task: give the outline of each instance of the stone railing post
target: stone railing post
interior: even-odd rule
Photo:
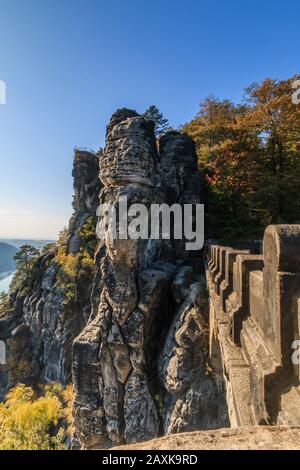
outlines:
[[[210,276],[213,283],[214,281],[215,275],[218,273],[219,269],[220,251],[221,247],[218,245],[214,245],[213,248],[213,257],[211,266],[210,271]]]
[[[226,309],[229,319],[228,325],[229,329],[228,333],[230,338],[235,344],[240,345],[240,336],[243,322],[249,313],[249,272],[256,270],[261,270],[263,267],[263,255],[244,255],[238,254],[236,257],[236,261],[233,267],[233,291],[226,303]]]
[[[292,349],[292,344],[297,334],[297,315],[293,307],[296,298],[300,297],[300,225],[272,225],[267,228],[265,232],[263,245],[264,249],[264,260],[263,281],[264,297],[266,304],[266,316],[263,328],[266,344],[278,362],[289,369],[292,365],[291,359]]]
[[[250,250],[241,250],[229,249],[226,251],[225,268],[225,279],[221,283],[219,292],[220,296],[220,308],[224,313],[226,309],[226,301],[229,295],[233,290],[233,266],[235,262],[237,255],[242,254],[250,254]]]
[[[219,259],[219,269],[214,279],[215,287],[215,292],[218,296],[220,293],[220,286],[222,282],[225,278],[226,270],[225,271],[226,265],[226,254],[229,249],[228,247],[222,247],[220,248]]]

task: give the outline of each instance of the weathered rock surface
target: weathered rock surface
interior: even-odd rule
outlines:
[[[122,446],[112,448],[113,451],[132,450],[234,450],[298,450],[300,439],[300,427],[272,426],[252,426],[246,427],[220,429],[212,431],[201,431],[189,432],[171,435],[141,443]]]
[[[121,186],[125,184],[136,183],[149,186],[154,186],[154,178],[156,174],[157,156],[153,127],[153,123],[147,121],[133,111],[123,109],[114,113],[107,128],[105,151],[101,159],[101,169],[100,176],[101,180],[106,187],[117,186]]]
[[[200,274],[188,264],[189,258],[182,241],[174,240],[115,239],[105,236],[100,246],[96,264],[97,274],[94,285],[93,308],[89,322],[74,344],[73,376],[75,389],[74,418],[76,437],[84,448],[110,445],[149,439],[163,432],[177,432],[183,429],[215,427],[219,424],[224,425],[226,420],[218,408],[219,395],[223,398],[223,391],[218,389],[213,377],[206,377],[205,372],[208,340],[207,335],[207,318],[201,315],[201,297],[197,280]],[[152,124],[133,111],[122,109],[114,113],[107,128],[106,145],[101,156],[100,167],[100,176],[103,186],[99,196],[101,204],[109,204],[118,210],[120,197],[127,198],[128,205],[143,203],[148,209],[152,203],[199,203],[201,185],[196,170],[196,155],[193,142],[186,136],[172,132],[162,138],[158,155]],[[150,225],[150,211],[142,223]],[[198,271],[202,268],[199,256]],[[158,360],[162,348],[162,360]],[[160,408],[163,400],[164,411]]]
[[[25,323],[30,325],[32,340],[34,347],[34,355],[39,357],[42,370],[42,376],[49,381],[58,381],[64,384],[70,380],[71,376],[72,348],[73,340],[85,325],[90,311],[90,298],[92,283],[92,279],[86,279],[85,289],[80,292],[80,297],[74,300],[71,305],[67,304],[66,292],[58,281],[57,276],[60,266],[54,260],[44,272],[40,285],[36,285],[34,294],[27,297],[24,302],[24,315]],[[99,168],[99,164],[97,156],[87,151],[75,150],[73,171],[74,181],[74,198],[73,202],[74,212],[69,224],[65,241],[66,253],[75,255],[79,252],[83,242],[80,236],[80,231],[89,217],[95,217],[98,204],[98,195],[100,184],[97,175]],[[39,348],[40,352],[35,349]]]
[[[10,387],[17,382],[31,383],[47,381],[57,381],[63,384],[69,383],[71,376],[72,346],[74,339],[83,328],[90,312],[90,298],[92,283],[92,277],[86,279],[85,287],[80,296],[72,302],[68,302],[67,289],[59,280],[60,264],[56,261],[57,247],[52,246],[41,255],[36,264],[34,281],[26,294],[17,291],[12,293],[11,300],[13,307],[13,312],[0,320],[0,338],[6,339],[8,364],[2,367],[1,376],[1,396]],[[73,174],[74,178],[74,212],[69,224],[63,245],[65,256],[78,254],[84,241],[80,238],[80,231],[89,217],[95,218],[98,205],[98,196],[100,185],[98,177],[99,165],[97,156],[89,152],[75,150]]]
[[[160,154],[160,165],[162,177],[162,183],[166,190],[167,200],[168,204],[178,203],[182,205],[187,204],[198,204],[203,203],[203,186],[200,174],[197,170],[197,156],[194,141],[188,136],[175,131],[170,131],[161,137],[159,144]],[[173,240],[173,245],[176,256],[177,263],[187,263],[194,266],[197,272],[199,269],[199,258],[195,256],[195,252],[187,250],[185,246],[187,240],[184,236],[181,240]],[[195,221],[195,214],[192,219]]]
[[[159,427],[159,418],[151,391],[151,379],[147,365],[153,358],[154,348],[150,341],[152,329],[156,329],[164,322],[165,310],[163,298],[170,284],[172,273],[162,265],[157,269],[148,270],[158,254],[154,244],[150,248],[148,240],[112,239],[106,237],[101,259],[99,259],[101,275],[100,288],[100,299],[88,325],[75,341],[74,348],[74,375],[75,395],[74,410],[75,426],[79,439],[84,446],[91,447],[95,442],[99,445],[134,441],[140,439],[148,439],[157,435]],[[120,196],[127,197],[128,205],[135,203],[144,203],[148,208],[156,197],[159,202],[161,195],[161,190],[155,182],[157,162],[158,158],[152,125],[139,116],[130,111],[121,110],[115,113],[107,129],[106,145],[101,159],[100,176],[104,186],[100,194],[100,200],[102,204],[108,203],[117,209]],[[80,365],[86,361],[87,356],[92,358],[94,374],[92,378],[89,371]]]
[[[85,237],[90,237],[90,220],[94,219],[99,201],[102,207],[108,204],[118,212],[122,201],[126,199],[127,205],[143,204],[148,210],[152,204],[201,204],[201,180],[197,170],[197,160],[194,143],[189,137],[176,132],[169,132],[157,142],[154,135],[153,124],[131,110],[121,109],[114,113],[107,127],[105,148],[99,153],[100,175],[98,157],[87,151],[75,150],[73,175],[74,179],[74,211],[63,241],[45,251],[38,260],[38,274],[26,295],[14,292],[11,300],[15,312],[0,320],[0,336],[12,343],[9,347],[10,365],[23,362],[26,368],[5,371],[1,376],[0,387],[3,392],[16,382],[57,381],[64,384],[71,380],[71,366],[75,394],[73,410],[74,424],[73,447],[90,448],[105,447],[150,439],[162,434],[202,428],[213,428],[227,425],[226,405],[221,380],[217,380],[207,364],[208,346],[208,320],[205,295],[201,274],[203,267],[201,253],[184,249],[186,240],[169,239],[150,237],[151,211],[146,211],[139,227],[147,233],[147,237],[138,239],[112,238],[107,231],[98,243],[93,268],[83,280],[83,286],[78,286],[74,277],[66,283],[60,259],[67,264],[71,273],[78,255],[83,255],[87,249]],[[122,225],[118,222],[115,230],[120,234]],[[129,213],[129,222],[134,221],[134,215]],[[112,229],[112,219],[108,219],[108,227]],[[72,301],[70,301],[70,284],[72,289]]]
[[[189,271],[183,267],[171,287],[176,286],[177,298],[180,291],[178,279],[182,280],[181,286],[186,295],[184,302],[180,305],[169,330],[159,362],[159,368],[160,378],[165,390],[163,420],[164,434],[171,434],[196,429],[212,429],[229,425],[225,395],[222,383],[216,381],[213,372],[209,367],[208,360],[208,349],[207,298],[203,291],[204,283],[190,281],[189,291],[187,288],[187,281],[184,277]]]
[[[81,242],[78,232],[84,225],[89,217],[95,217],[99,202],[99,191],[100,187],[99,174],[99,161],[98,156],[88,151],[75,149],[72,175],[74,183],[73,184],[74,191],[73,200],[73,204],[74,212],[70,220],[68,228],[68,235],[66,243],[68,252],[75,254],[80,250]]]

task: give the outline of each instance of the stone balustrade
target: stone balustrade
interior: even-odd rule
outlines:
[[[295,341],[300,339],[300,225],[271,225],[265,231],[263,243],[263,254],[253,254],[251,249],[238,249],[217,245],[210,245],[207,263],[207,279],[210,297],[210,358],[212,367],[216,373],[222,374],[226,389],[231,426],[244,426],[258,424],[273,424],[300,425],[300,374],[299,364],[292,361]]]

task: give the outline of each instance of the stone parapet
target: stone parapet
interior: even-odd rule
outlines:
[[[212,367],[222,371],[225,383],[230,420],[232,426],[243,426],[257,424],[275,424],[300,425],[300,373],[299,364],[294,362],[300,357],[295,350],[300,336],[300,225],[272,225],[267,228],[264,235],[262,255],[253,254],[251,248],[241,250],[215,245],[210,247],[207,263],[207,277],[210,299],[210,354]]]

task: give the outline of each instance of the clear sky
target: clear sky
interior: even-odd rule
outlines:
[[[187,121],[197,112],[199,101],[209,94],[238,101],[242,100],[244,86],[268,77],[285,78],[299,72],[300,0],[210,0],[0,0],[0,80],[5,81],[7,89],[7,105],[0,105],[0,237],[53,238],[67,222],[71,212],[72,186],[72,151],[74,146],[86,146],[97,149],[104,142],[105,126],[112,112],[119,107],[131,107],[142,113],[150,104],[156,104],[174,126]]]

